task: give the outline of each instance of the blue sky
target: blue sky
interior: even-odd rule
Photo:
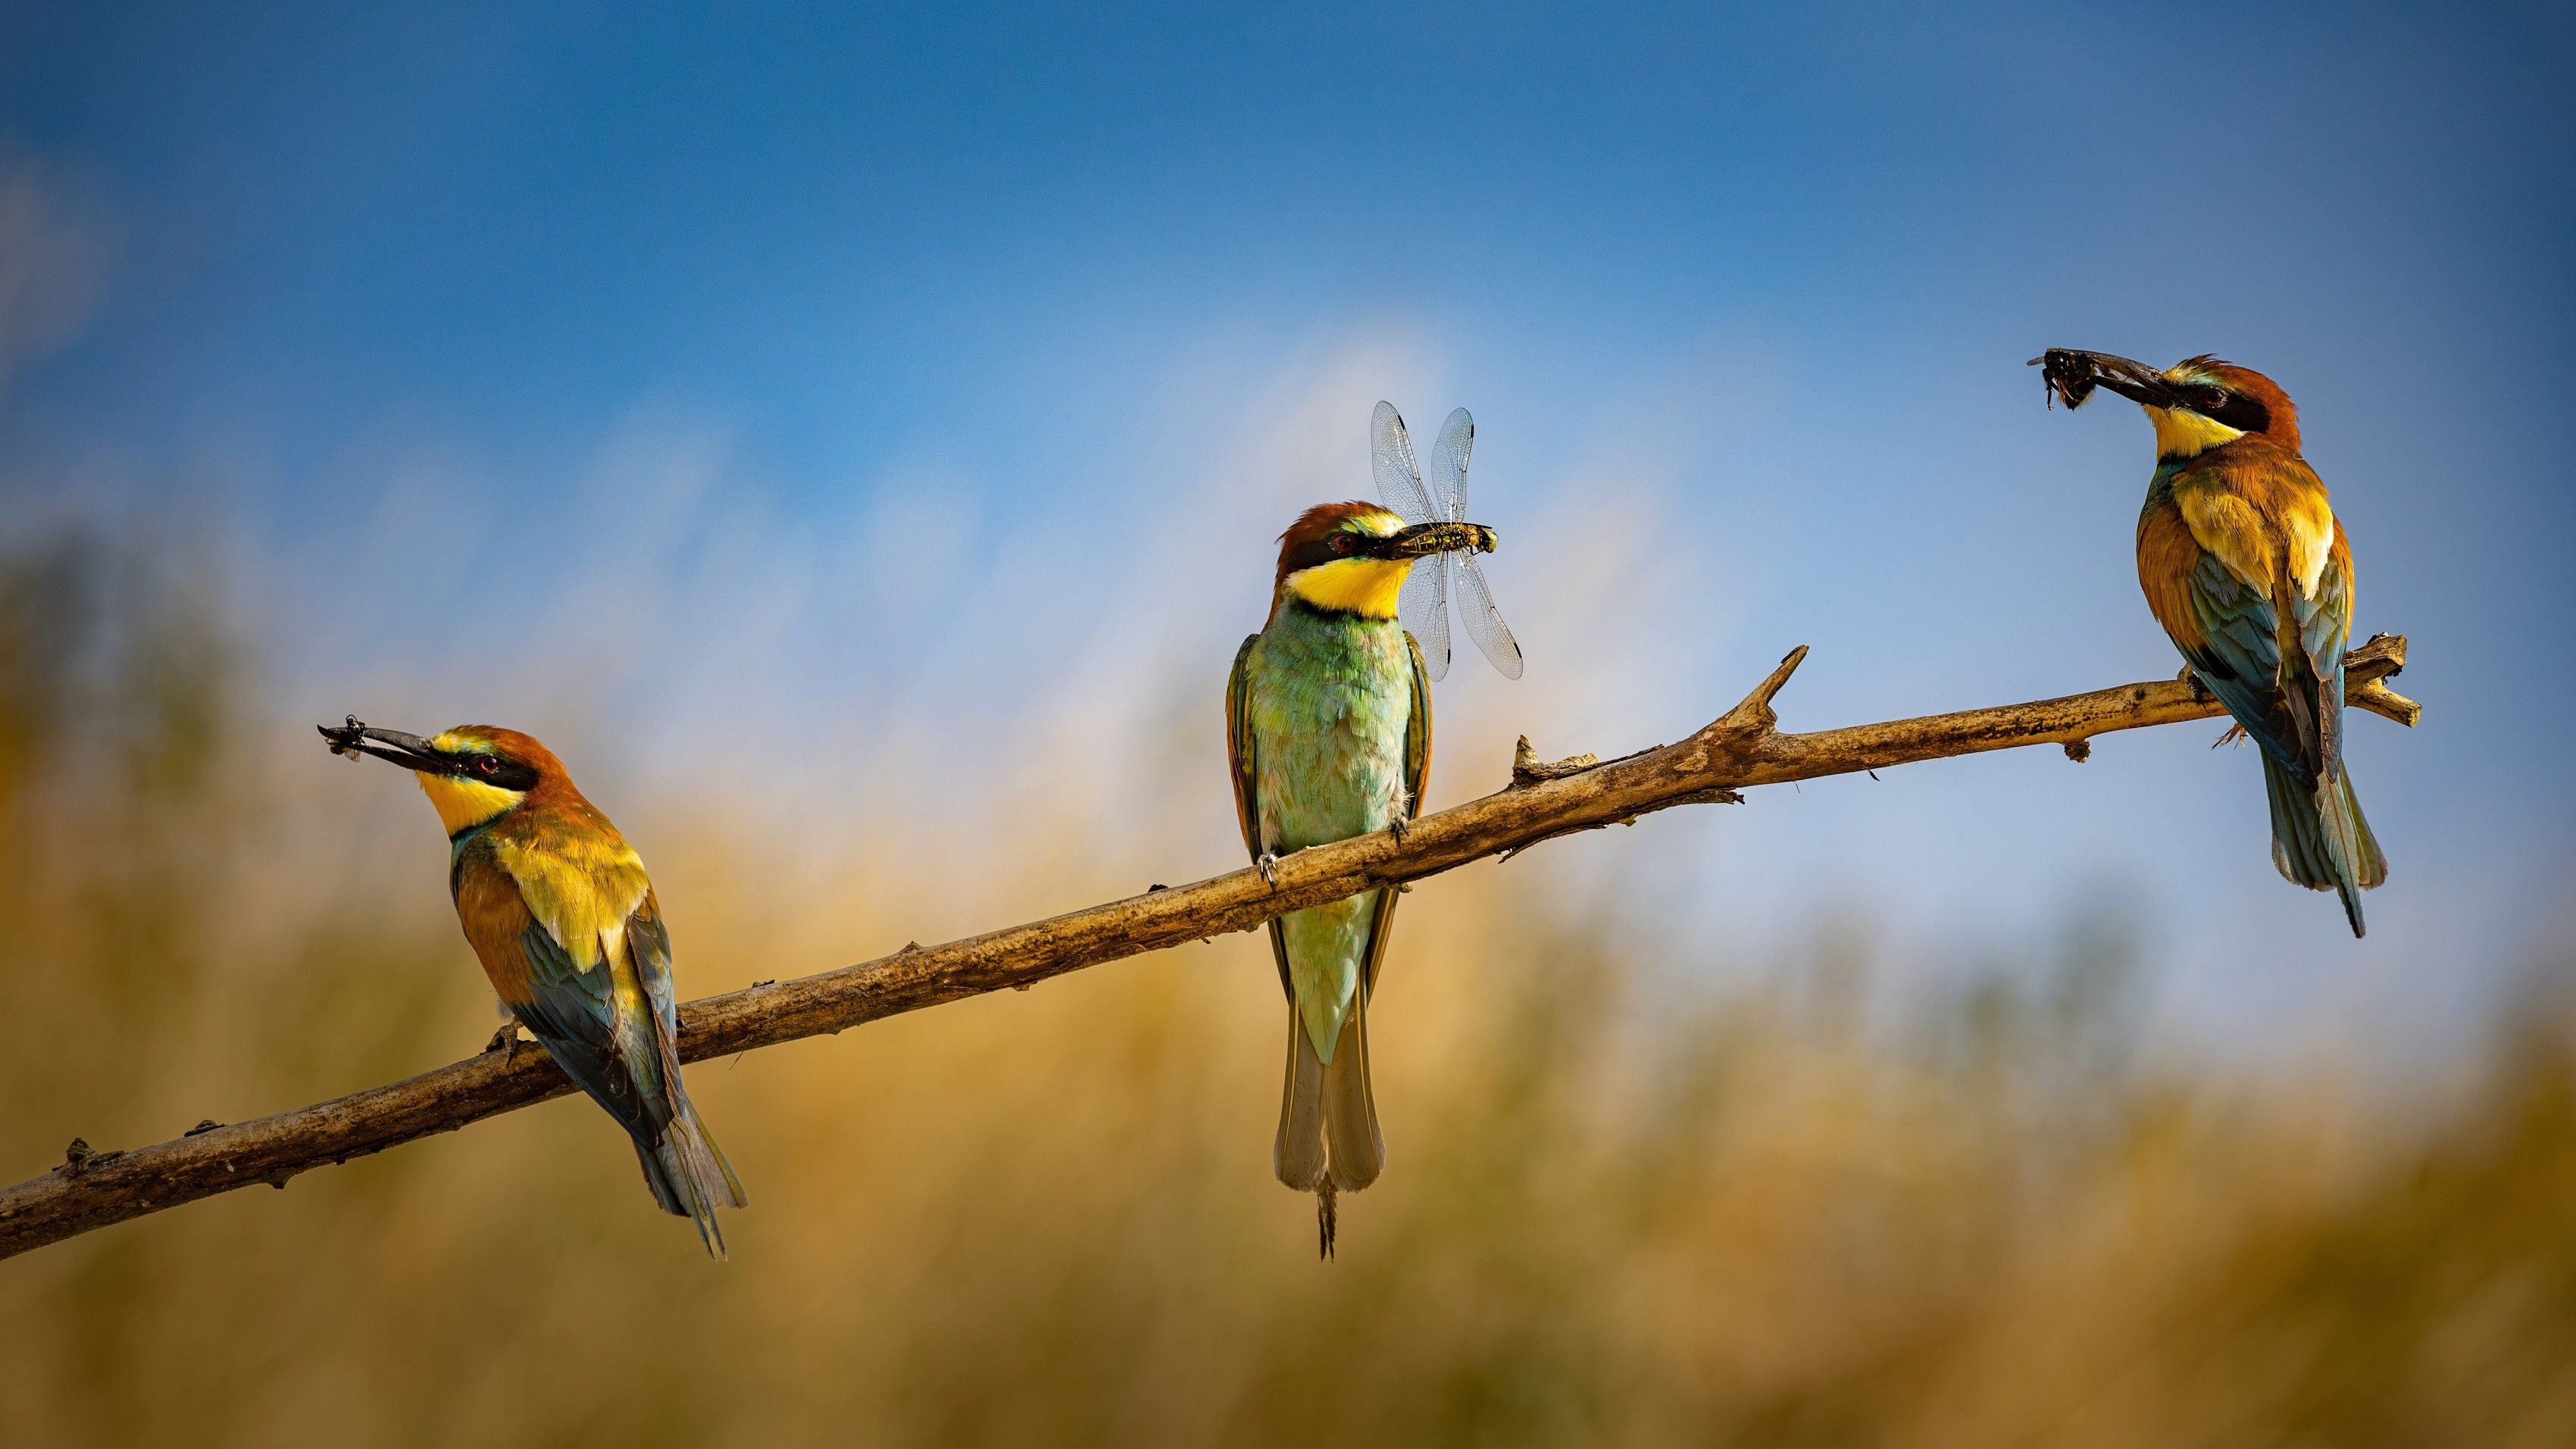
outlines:
[[[2163,361],[2210,350],[2273,373],[2295,396],[2360,558],[2360,630],[2410,633],[2424,727],[2355,726],[2356,777],[2396,867],[2362,946],[2264,861],[2256,764],[2185,728],[2105,744],[2082,770],[2028,753],[1784,791],[1560,853],[1567,888],[1614,887],[1685,937],[1780,942],[1853,911],[1925,962],[2047,929],[2071,900],[2110,893],[2148,922],[2176,1011],[2218,1033],[2379,1041],[2459,1017],[2564,930],[2575,853],[2561,640],[2569,609],[2573,27],[2554,12],[1986,9],[1301,11],[1294,17],[999,11],[913,19],[782,8],[501,7],[447,14],[14,6],[0,32],[0,534],[83,513],[207,519],[236,555],[285,708],[505,720],[585,741],[607,778],[643,781],[711,732],[764,740],[772,777],[848,771],[851,752],[1002,747],[1031,732],[1097,728],[1139,779],[1166,767],[1139,733],[1215,694],[1234,640],[1259,621],[1271,537],[1299,502],[1364,494],[1367,405],[1391,396],[1423,430],[1459,402],[1479,415],[1478,513],[1504,533],[1492,574],[1532,665],[1508,686],[1467,656],[1443,687],[1445,792],[1490,789],[1513,734],[1606,753],[1670,737],[1718,711],[1793,643],[1816,648],[1783,713],[1810,727],[2059,693],[2173,672],[2128,560],[2149,435],[2122,403],[2047,413],[2026,358],[2061,343]],[[1212,816],[1173,878],[1231,866],[1218,780],[1159,796]]]

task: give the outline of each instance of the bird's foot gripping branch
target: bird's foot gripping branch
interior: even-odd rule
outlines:
[[[2077,747],[2100,734],[2219,717],[2220,704],[2184,680],[2138,683],[2053,699],[1801,734],[1779,732],[1772,703],[1807,654],[1799,648],[1734,708],[1683,740],[1608,761],[1538,762],[1524,750],[1506,789],[1414,821],[1399,841],[1384,831],[1278,857],[1273,884],[1252,868],[803,978],[778,980],[683,1006],[678,1054],[688,1061],[767,1047],[1220,934],[1252,929],[1277,916],[1684,804],[1731,800],[1744,788],[1855,773],[1923,760],[2043,744]],[[19,1254],[81,1233],[256,1183],[280,1187],[300,1172],[380,1151],[566,1093],[571,1085],[545,1052],[498,1048],[409,1079],[249,1122],[201,1127],[170,1141],[119,1152],[76,1143],[60,1165],[0,1192],[0,1256]],[[2348,703],[2411,726],[2421,708],[2386,685],[2405,665],[2405,639],[2383,635],[2345,656]]]

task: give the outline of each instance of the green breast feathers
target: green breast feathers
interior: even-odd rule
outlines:
[[[1384,829],[1405,807],[1406,736],[1413,704],[1410,657],[1401,628],[1393,622],[1326,614],[1285,606],[1259,637],[1247,662],[1250,726],[1258,742],[1256,790],[1259,834],[1266,850],[1282,853]]]

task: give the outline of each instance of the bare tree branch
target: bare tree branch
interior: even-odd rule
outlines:
[[[1278,861],[1275,889],[1250,869],[832,971],[699,1000],[682,1007],[682,1057],[692,1061],[775,1045],[1168,947],[1256,927],[1277,915],[1521,850],[1553,837],[1625,822],[1680,804],[1733,800],[1740,788],[1847,774],[1922,760],[2053,743],[2078,760],[2093,735],[2218,716],[2221,708],[2197,685],[2180,680],[2135,684],[2068,697],[1805,734],[1778,733],[1771,703],[1806,655],[1800,647],[1733,709],[1683,740],[1599,764],[1583,757],[1546,766],[1521,749],[1512,783],[1500,792],[1414,821],[1401,841],[1382,833],[1293,853]],[[95,1151],[76,1139],[61,1166],[0,1192],[0,1256],[13,1255],[100,1227],[258,1182],[282,1188],[293,1175],[466,1125],[571,1090],[543,1051],[522,1048],[513,1055],[499,1049],[393,1084],[241,1124],[207,1124],[173,1141],[127,1151]],[[2350,703],[2412,726],[2421,708],[2384,684],[2405,665],[2405,639],[2381,635],[2346,657]]]

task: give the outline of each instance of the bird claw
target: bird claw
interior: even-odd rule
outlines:
[[[2212,745],[2213,750],[2241,743],[2248,738],[2248,733],[2242,723],[2232,723],[2229,727]]]
[[[1405,845],[1408,839],[1412,822],[1399,812],[1390,819],[1387,829],[1395,843],[1400,848]]]
[[[1275,854],[1265,851],[1256,857],[1254,864],[1256,869],[1270,888],[1275,891],[1277,887],[1277,870],[1278,858]]]
[[[503,1052],[505,1067],[513,1062],[519,1046],[519,1025],[513,1022],[499,1028],[487,1044],[485,1052],[498,1051]]]

